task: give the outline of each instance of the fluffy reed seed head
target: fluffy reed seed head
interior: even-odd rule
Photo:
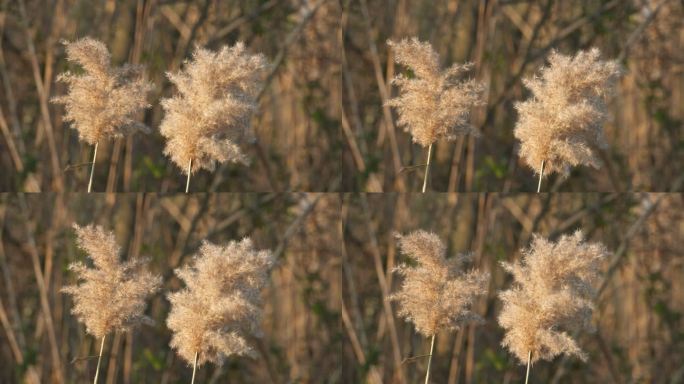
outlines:
[[[117,138],[139,131],[150,132],[144,124],[133,120],[134,115],[150,105],[146,102],[146,95],[153,85],[143,79],[143,66],[127,64],[116,68],[110,66],[110,54],[103,42],[87,37],[73,42],[65,42],[68,61],[78,63],[83,69],[85,73],[78,75],[67,71],[59,76],[57,80],[66,83],[69,89],[66,95],[52,99],[54,103],[64,104],[66,112],[63,120],[72,122],[79,133],[79,139],[93,145],[106,138]]]
[[[605,101],[606,95],[611,91],[621,72],[617,61],[600,61],[600,52],[596,47],[588,51],[580,51],[573,57],[562,55],[554,50],[549,57],[549,66],[541,69],[539,76],[522,80],[524,85],[532,91],[532,98],[515,104],[520,115],[513,135],[522,142],[519,155],[537,174],[544,160],[544,176],[556,172],[567,173],[570,166],[587,165],[599,168],[601,164],[595,150],[607,146],[603,131],[603,124],[607,116]]]
[[[114,330],[126,330],[133,326],[142,322],[152,322],[143,314],[145,307],[145,299],[160,288],[161,278],[139,268],[148,261],[143,259],[130,260],[124,263],[119,260],[120,248],[117,244],[112,232],[105,231],[102,227],[90,225],[82,228],[75,224],[78,246],[87,252],[94,265],[91,269],[81,262],[71,263],[69,267],[77,276],[80,284],[64,287],[61,291],[73,295],[74,305],[72,312],[86,327],[87,332],[99,339]]]
[[[461,75],[471,68],[471,64],[455,64],[441,71],[438,55],[429,43],[419,41],[416,37],[395,42],[391,41],[386,42],[394,50],[395,61],[411,69],[413,75],[409,77],[400,74],[391,81],[401,90],[399,96],[388,101],[387,105],[395,107],[398,113],[398,124],[411,134],[414,142],[426,147],[441,139],[452,140],[468,134],[478,134],[477,130],[469,123],[469,112],[472,107],[484,104],[482,97],[484,87],[480,82],[473,80],[460,80]]]
[[[252,242],[248,237],[238,242],[232,241],[225,246],[215,245],[205,241],[194,259],[194,265],[180,268],[175,271],[178,277],[186,283],[185,288],[168,296],[171,303],[171,309],[166,324],[174,332],[170,345],[191,365],[194,361],[194,354],[198,352],[198,365],[209,361],[220,365],[230,355],[245,355],[256,357],[255,353],[246,340],[247,336],[260,336],[259,325],[261,313],[260,291],[267,281],[269,272],[274,263],[274,259],[270,251],[265,250],[259,251],[254,249]]]
[[[445,258],[446,248],[437,235],[419,229],[405,236],[397,235],[401,252],[410,258],[411,263],[404,263],[392,270],[403,277],[401,289],[390,296],[390,299],[398,302],[400,306],[399,315],[414,324],[416,331],[427,337],[434,335],[441,330],[456,330],[467,324],[483,321],[481,317],[470,310],[476,296],[486,293],[486,286],[490,275],[474,270],[467,272],[463,271],[464,264],[471,259],[469,254],[459,254],[449,259]]]
[[[498,323],[507,331],[502,343],[523,364],[527,363],[528,353],[532,352],[531,361],[550,360],[560,354],[574,355],[585,361],[587,357],[567,332],[591,329],[592,301],[595,291],[592,285],[599,275],[600,263],[608,253],[605,247],[599,243],[589,244],[584,242],[582,232],[578,231],[571,235],[564,235],[555,243],[535,235],[530,247],[522,251],[522,260],[511,264],[502,262],[504,268],[514,276],[513,288],[499,293],[503,304]]]
[[[193,172],[200,169],[214,170],[216,163],[231,162],[247,163],[247,158],[238,145],[253,138],[250,128],[250,119],[257,106],[256,96],[261,85],[260,77],[267,64],[265,57],[261,54],[251,55],[246,52],[244,44],[239,41],[234,47],[224,46],[218,53],[197,47],[193,55],[193,60],[186,62],[184,70],[177,73],[167,73],[170,81],[176,85],[179,95],[160,101],[166,113],[160,125],[161,134],[168,139],[164,152],[185,174],[192,159]]]

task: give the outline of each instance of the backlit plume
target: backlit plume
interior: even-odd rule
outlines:
[[[461,75],[471,68],[470,64],[455,64],[444,70],[440,70],[439,57],[429,43],[419,41],[416,37],[395,42],[390,41],[386,43],[393,49],[395,61],[409,68],[412,72],[412,76],[398,75],[392,81],[399,89],[399,96],[388,101],[388,105],[396,108],[398,115],[398,124],[411,134],[414,142],[426,147],[441,139],[453,140],[468,134],[477,134],[476,130],[469,122],[469,112],[473,106],[485,104],[482,99],[483,85],[475,80],[460,80]]]
[[[403,277],[401,288],[389,298],[399,303],[399,315],[414,324],[416,331],[427,337],[434,335],[441,330],[455,330],[470,323],[481,322],[482,318],[470,309],[476,297],[485,293],[488,279],[488,274],[473,270],[467,272],[463,270],[464,264],[470,259],[470,255],[460,254],[448,259],[445,258],[446,248],[437,235],[425,231],[419,230],[405,236],[397,235],[401,252],[410,258],[409,262],[399,265],[394,271]]]
[[[596,152],[596,148],[605,148],[607,144],[604,137],[603,124],[607,117],[605,98],[611,91],[620,74],[619,64],[615,61],[599,61],[600,51],[594,48],[588,51],[581,51],[573,57],[562,55],[554,51],[549,57],[549,66],[541,69],[539,77],[528,78],[523,80],[524,85],[532,91],[532,97],[527,101],[516,103],[519,116],[514,133],[515,137],[521,141],[520,155],[535,172],[539,173],[544,160],[544,176],[556,172],[567,173],[571,166],[588,165],[598,168],[601,164]]]
[[[76,231],[78,246],[87,252],[89,257],[93,262],[93,268],[87,267],[84,263],[78,262],[72,263],[69,267],[77,276],[81,284],[64,287],[61,291],[73,295],[74,305],[72,312],[86,327],[88,333],[98,338],[102,338],[113,330],[126,330],[132,326],[144,321],[151,321],[143,315],[146,298],[155,293],[161,284],[161,278],[140,269],[147,261],[143,259],[136,259],[121,263],[119,259],[120,249],[116,242],[113,233],[105,231],[102,227],[89,225],[85,227],[74,226]]]
[[[193,265],[180,268],[175,271],[178,277],[185,282],[185,288],[168,296],[171,303],[171,309],[166,323],[173,332],[171,346],[177,350],[178,354],[190,364],[194,362],[195,353],[198,353],[198,365],[208,362],[220,364],[230,355],[244,355],[255,356],[253,349],[249,346],[247,337],[260,335],[259,324],[261,313],[260,291],[267,281],[274,259],[269,250],[256,251],[250,239],[246,238],[238,242],[231,241],[225,247],[205,242],[193,260]]]
[[[261,84],[260,77],[267,64],[264,56],[260,54],[252,55],[246,52],[244,44],[240,42],[232,47],[226,46],[216,53],[202,48],[197,48],[191,61],[186,62],[183,70],[177,73],[168,73],[169,80],[176,85],[178,92],[176,96],[161,100],[165,115],[160,127],[161,134],[168,139],[164,152],[186,175],[191,159],[193,172],[202,168],[213,171],[217,163],[230,162],[246,163],[247,159],[239,145],[253,138],[250,128],[250,119],[257,107],[256,96]]]
[[[79,133],[79,139],[93,145],[104,139],[121,137],[139,131],[150,132],[145,125],[133,119],[136,114],[149,106],[146,100],[146,96],[152,85],[143,79],[143,66],[126,64],[120,67],[110,67],[111,56],[103,42],[87,37],[73,42],[65,42],[68,61],[80,64],[85,73],[79,74],[67,72],[61,74],[57,80],[68,84],[68,94],[54,98],[53,102],[65,105],[64,121],[70,121]]]
[[[599,277],[599,266],[608,252],[601,243],[590,244],[583,242],[583,234],[579,231],[570,236],[564,235],[555,243],[539,236],[535,236],[530,247],[522,251],[522,260],[514,263],[503,263],[503,267],[514,276],[514,282],[512,288],[500,294],[503,305],[498,323],[507,331],[502,344],[523,364],[527,364],[528,352],[532,351],[531,362],[539,360],[550,360],[561,354],[574,355],[585,361],[587,357],[568,332],[591,329],[592,301],[595,291],[591,284]]]

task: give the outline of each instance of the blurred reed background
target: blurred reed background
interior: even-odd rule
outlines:
[[[684,169],[681,161],[672,160],[684,158],[683,116],[684,94],[684,3],[676,0],[623,0],[601,1],[510,0],[488,1],[469,0],[429,1],[420,0],[344,1],[342,19],[344,54],[343,59],[343,106],[342,127],[348,150],[344,154],[344,191],[419,191],[424,168],[416,165],[425,164],[425,149],[411,142],[411,136],[397,127],[396,112],[383,105],[398,92],[388,82],[396,74],[409,72],[396,64],[386,42],[412,36],[431,43],[440,56],[443,66],[471,61],[475,64],[470,76],[484,82],[486,106],[474,109],[470,121],[482,133],[477,139],[471,136],[452,142],[441,142],[434,148],[431,169],[431,191],[535,191],[535,174],[517,157],[518,143],[512,135],[517,116],[513,104],[530,96],[520,80],[537,72],[553,48],[566,55],[592,47],[600,48],[603,59],[617,59],[626,71],[609,103],[610,119],[605,126],[609,147],[599,153],[604,165],[601,169],[575,167],[566,181],[555,175],[550,178],[549,189],[567,191],[681,191]]]
[[[85,260],[85,253],[77,248],[72,223],[83,225],[94,223],[114,232],[122,250],[122,259],[150,257],[149,271],[163,276],[162,290],[149,300],[146,314],[156,321],[154,326],[144,325],[128,333],[117,333],[108,338],[100,379],[101,383],[166,383],[189,382],[192,370],[168,345],[171,334],[165,322],[170,306],[165,294],[182,286],[172,271],[175,267],[186,264],[204,239],[220,244],[250,236],[256,248],[273,250],[277,263],[263,292],[264,314],[261,324],[264,337],[250,341],[261,356],[257,359],[230,357],[222,368],[210,364],[200,367],[197,380],[204,383],[340,383],[341,372],[340,279],[341,235],[339,223],[340,199],[333,194],[203,194],[168,196],[153,194],[63,194],[0,195],[1,248],[0,318],[0,383],[88,382],[92,380],[97,360],[98,341],[86,334],[84,328],[70,312],[73,305],[71,297],[59,291],[63,286],[75,283],[75,275],[67,270],[69,262]]]
[[[147,100],[153,106],[138,118],[154,130],[150,133],[100,144],[93,191],[183,191],[185,178],[162,152],[165,142],[157,130],[163,115],[159,100],[177,92],[163,73],[178,71],[197,45],[215,50],[242,40],[251,53],[262,52],[272,65],[266,75],[264,88],[259,97],[259,109],[251,124],[258,141],[244,149],[252,164],[248,167],[232,164],[221,167],[214,173],[201,172],[193,177],[193,191],[326,191],[339,189],[339,162],[343,147],[339,128],[340,90],[339,4],[333,0],[241,1],[193,0],[2,0],[0,7],[0,126],[2,133],[0,144],[0,191],[55,191],[86,191],[92,147],[78,142],[78,133],[63,121],[64,108],[49,102],[52,97],[66,93],[65,84],[55,82],[56,75],[77,66],[66,63],[64,48],[60,41],[89,36],[103,41],[111,51],[113,64],[132,63],[145,65],[147,77],[155,85]]]
[[[389,272],[406,259],[398,251],[394,232],[405,234],[420,229],[434,232],[447,244],[447,257],[471,250],[474,254],[472,266],[491,274],[488,293],[477,301],[474,310],[485,318],[485,324],[467,327],[459,332],[437,334],[431,377],[434,383],[519,383],[524,381],[525,367],[501,346],[504,331],[497,323],[501,303],[496,294],[510,286],[512,279],[500,266],[499,262],[520,259],[520,249],[528,246],[533,232],[557,241],[559,236],[582,228],[588,242],[602,242],[613,254],[602,266],[604,276],[593,319],[597,329],[595,333],[581,333],[578,338],[579,346],[590,355],[588,362],[560,357],[551,362],[542,361],[534,365],[531,383],[676,383],[684,380],[684,280],[684,253],[680,244],[684,235],[684,197],[680,194],[638,194],[562,193],[537,195],[525,194],[348,194],[342,201],[344,248],[342,256],[343,276],[342,320],[345,334],[343,382],[416,383],[424,379],[430,341],[414,331],[413,325],[396,316],[397,304],[386,302],[387,293],[399,289],[399,278]]]

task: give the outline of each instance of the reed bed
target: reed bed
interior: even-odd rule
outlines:
[[[0,382],[94,382],[100,348],[104,344],[98,378],[98,383],[192,382],[193,362],[186,359],[187,334],[204,336],[194,383],[237,382],[311,382],[323,378],[334,384],[341,375],[340,353],[342,332],[339,321],[341,286],[339,275],[340,253],[339,198],[318,194],[205,194],[164,196],[153,194],[81,194],[68,199],[63,195],[0,195],[1,244],[0,251],[0,319],[0,348]],[[210,305],[214,315],[202,316],[202,311],[188,311],[187,304]],[[73,222],[95,225],[75,230],[70,227]],[[195,281],[196,273],[215,277]],[[66,267],[75,262],[74,273]]]
[[[58,2],[49,7],[39,2],[22,0],[2,3],[2,44],[0,48],[0,134],[0,166],[3,170],[0,191],[87,191],[92,173],[92,190],[102,192],[183,191],[188,183],[184,173],[193,167],[191,187],[197,191],[270,191],[281,190],[326,191],[339,189],[340,175],[337,162],[344,147],[339,132],[340,91],[338,87],[340,44],[329,38],[339,31],[339,5],[334,2],[318,0],[310,4],[298,1],[225,3],[216,1],[156,2],[142,4],[133,0],[110,2],[105,6],[82,0]],[[216,90],[222,78],[231,86],[233,109],[218,108],[218,95],[197,101],[191,109],[177,110],[174,119],[162,105],[162,100],[193,100],[192,95],[184,94],[165,75],[172,72],[177,80],[195,52],[220,52],[223,46],[233,47],[241,41],[249,54],[260,54],[272,64],[266,68],[257,63],[251,69],[259,73],[258,81],[248,81],[249,87],[236,92],[245,82],[230,83],[231,72],[219,71],[206,83],[204,91]],[[250,166],[211,162],[208,157],[198,157],[191,168],[185,158],[179,170],[164,153],[168,140],[159,132],[164,120],[164,132],[174,131],[170,123],[183,115],[204,128],[203,148],[215,154],[212,158],[250,159]],[[238,145],[244,157],[224,154],[226,139]],[[130,136],[128,128],[136,128],[149,127],[151,134]],[[66,108],[49,102],[54,98],[67,104]],[[234,113],[249,106],[250,114]],[[172,152],[180,156],[179,143]],[[59,43],[64,40],[72,43],[66,46]],[[216,118],[224,119],[216,126]]]
[[[681,209],[684,202],[679,194],[525,194],[386,194],[346,195],[342,203],[344,238],[343,278],[347,288],[343,292],[343,320],[345,335],[344,360],[353,362],[346,365],[343,382],[404,383],[423,383],[429,366],[431,383],[525,382],[528,358],[532,357],[528,382],[665,382],[681,373],[682,341],[669,335],[681,329],[682,296],[684,288],[681,278],[684,256],[677,243],[684,231]],[[476,297],[468,308],[482,322],[464,325],[456,332],[438,331],[431,354],[431,339],[421,332],[423,320],[441,316],[443,307],[429,300],[441,292],[438,285],[425,288],[434,281],[448,285],[437,270],[428,274],[422,260],[444,249],[445,263],[460,263],[459,252],[473,252],[465,271],[476,270],[491,276],[483,282],[483,294]],[[409,250],[394,235],[419,230],[432,232],[442,242],[411,243]],[[386,292],[400,292],[402,298],[392,307],[385,307]],[[395,269],[417,272],[413,280],[391,273]],[[457,312],[453,312],[444,319],[458,320]],[[454,294],[467,293],[469,289],[451,290]],[[426,256],[415,257],[417,251]]]
[[[384,42],[417,41],[431,46],[431,57],[438,57],[440,65],[471,62],[473,66],[466,76],[484,87],[481,107],[473,108],[465,121],[480,135],[459,137],[452,141],[435,141],[430,152],[430,190],[439,192],[532,191],[682,191],[682,163],[670,161],[683,157],[681,128],[683,95],[682,42],[679,32],[684,24],[684,5],[674,1],[622,1],[596,2],[504,1],[488,3],[472,0],[437,4],[429,1],[389,4],[363,1],[343,9],[344,46],[343,77],[343,134],[348,148],[343,157],[344,191],[405,192],[421,190],[426,162],[424,148],[415,144],[415,136],[400,132],[412,118],[426,125],[441,121],[442,114],[435,112],[438,98],[423,98],[431,107],[411,111],[412,116],[389,106],[409,93],[389,84],[397,75],[409,82],[425,84],[423,68],[413,71],[397,60],[396,48]],[[440,92],[439,86],[432,86],[423,96]],[[409,59],[426,62],[416,50]],[[543,159],[545,167],[542,185],[539,181]],[[444,123],[439,126],[445,131],[451,127]],[[548,155],[549,143],[555,148]]]

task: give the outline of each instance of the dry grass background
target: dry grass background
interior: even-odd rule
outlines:
[[[263,291],[264,312],[261,327],[265,337],[250,341],[261,356],[257,359],[231,357],[221,369],[209,363],[198,371],[198,383],[273,383],[340,382],[342,332],[339,319],[341,290],[340,268],[341,244],[339,196],[325,194],[204,194],[167,196],[154,194],[45,194],[5,195],[0,197],[1,246],[0,251],[0,327],[0,382],[55,383],[61,374],[67,382],[88,382],[93,378],[100,341],[86,335],[84,327],[70,312],[73,306],[71,297],[59,292],[62,287],[75,283],[76,276],[67,269],[69,262],[85,260],[85,254],[77,248],[72,223],[101,225],[112,230],[122,248],[123,259],[149,257],[149,271],[163,276],[162,290],[152,295],[145,313],[157,322],[154,326],[143,325],[129,333],[108,335],[100,375],[100,383],[166,383],[189,382],[192,369],[168,346],[172,335],[165,322],[169,311],[168,292],[178,290],[183,284],[172,272],[173,267],[186,264],[205,238],[220,245],[250,235],[256,248],[273,250],[277,262]]]
[[[578,191],[668,191],[682,188],[681,180],[684,169],[681,161],[673,162],[684,157],[683,119],[684,87],[684,4],[677,0],[613,0],[609,1],[503,0],[498,1],[454,0],[436,2],[423,0],[347,1],[343,5],[342,24],[344,34],[342,127],[348,150],[344,154],[344,190],[369,191],[418,191],[422,180],[423,168],[403,168],[425,163],[425,151],[411,141],[411,137],[397,126],[397,114],[382,104],[398,93],[388,80],[407,71],[393,62],[393,55],[384,42],[414,36],[431,43],[440,56],[442,66],[470,61],[475,65],[472,76],[486,84],[485,106],[472,111],[471,122],[483,134],[478,138],[469,137],[453,142],[440,142],[433,154],[430,189],[436,191],[535,191],[536,178],[517,156],[519,144],[512,135],[517,117],[513,103],[525,100],[529,94],[521,80],[537,72],[553,48],[569,56],[593,46],[600,48],[604,59],[617,59],[626,71],[608,105],[609,119],[605,126],[609,147],[598,154],[605,164],[599,171],[589,167],[576,167],[563,183],[557,175],[550,178],[548,190]]]
[[[89,168],[81,165],[91,160],[93,148],[79,143],[77,132],[63,121],[64,107],[48,103],[51,97],[66,94],[65,84],[54,82],[57,74],[77,66],[67,64],[61,39],[72,41],[78,37],[90,36],[104,42],[112,54],[113,66],[127,62],[145,65],[148,78],[155,86],[147,98],[152,107],[137,117],[154,130],[152,134],[100,143],[93,191],[183,191],[185,180],[168,158],[163,155],[164,141],[158,130],[163,114],[159,100],[177,92],[163,73],[167,71],[176,72],[198,44],[214,50],[241,40],[252,53],[262,52],[273,65],[265,77],[265,86],[259,96],[259,111],[251,123],[259,142],[244,149],[252,164],[249,168],[232,164],[193,177],[193,191],[325,191],[339,189],[339,161],[343,147],[339,126],[340,92],[339,4],[332,0],[240,1],[197,0],[188,1],[167,0],[1,0],[0,5],[0,126],[3,136],[0,140],[0,191],[85,191]]]
[[[28,191],[42,194],[0,194],[0,382],[87,382],[93,377],[99,344],[70,313],[73,303],[60,289],[76,281],[67,265],[86,257],[77,247],[71,223],[98,224],[113,230],[126,258],[151,257],[150,270],[163,276],[162,290],[152,297],[146,312],[157,324],[108,337],[101,383],[188,382],[192,371],[169,346],[171,334],[164,323],[170,308],[165,294],[182,286],[172,269],[187,262],[204,239],[220,244],[249,235],[259,249],[272,249],[278,261],[264,292],[263,338],[255,342],[260,359],[232,358],[221,368],[208,364],[199,371],[199,382],[334,383],[413,383],[423,379],[429,342],[396,314],[396,306],[385,298],[399,287],[399,278],[389,272],[403,261],[393,234],[422,229],[435,232],[446,243],[448,256],[472,250],[475,266],[493,277],[473,309],[486,321],[451,334],[439,333],[432,365],[433,383],[520,382],[525,370],[500,344],[504,333],[496,321],[501,304],[496,295],[512,281],[497,262],[517,260],[536,232],[554,240],[581,227],[589,241],[599,241],[616,254],[602,266],[606,274],[593,317],[598,333],[577,335],[578,344],[590,356],[587,363],[565,358],[534,364],[532,382],[684,383],[684,252],[684,200],[682,194],[604,193],[506,194],[511,191],[533,191],[538,180],[517,156],[515,103],[530,96],[521,80],[534,74],[553,48],[567,55],[596,45],[606,59],[616,58],[626,71],[608,105],[607,148],[599,152],[603,168],[576,167],[566,180],[552,174],[544,184],[547,191],[681,191],[684,185],[684,141],[682,137],[684,5],[680,0],[497,0],[377,0],[246,0],[0,0],[0,191]],[[472,77],[485,83],[487,105],[475,108],[469,119],[482,135],[437,144],[433,152],[430,189],[437,191],[503,191],[489,194],[357,194],[277,193],[165,195],[183,190],[185,179],[163,152],[164,138],[157,132],[164,113],[159,101],[176,93],[164,73],[178,70],[197,44],[213,49],[242,40],[250,53],[263,53],[271,64],[252,124],[258,142],[245,148],[251,166],[230,164],[192,176],[192,191],[337,191],[418,191],[426,152],[397,127],[397,114],[386,103],[398,93],[389,80],[401,72],[384,42],[413,36],[432,44],[444,65],[474,61]],[[55,76],[70,68],[59,40],[85,36],[101,39],[112,53],[113,65],[142,64],[154,86],[148,98],[153,107],[136,116],[154,132],[100,143],[94,191],[156,193],[79,194],[86,189],[92,147],[78,143],[78,133],[64,121],[64,108],[48,101],[67,91]]]
[[[532,383],[678,383],[684,381],[684,280],[684,253],[680,244],[684,234],[684,197],[680,194],[639,194],[565,193],[536,195],[490,193],[486,194],[379,194],[345,195],[342,204],[343,233],[345,242],[342,258],[343,274],[343,293],[342,316],[345,335],[343,382],[394,383],[420,383],[426,373],[427,357],[411,359],[429,353],[430,340],[416,332],[412,324],[404,321],[396,314],[398,306],[382,299],[400,287],[400,279],[389,272],[406,259],[400,254],[394,232],[406,233],[419,229],[432,231],[445,241],[449,257],[465,251],[475,252],[472,266],[491,274],[487,292],[476,303],[473,310],[485,318],[484,324],[465,327],[463,332],[437,334],[431,377],[433,383],[518,383],[524,381],[525,367],[501,345],[505,331],[496,323],[502,304],[497,297],[498,291],[509,288],[513,279],[498,263],[519,260],[521,248],[528,246],[535,232],[555,241],[563,234],[570,234],[582,228],[588,242],[602,242],[613,254],[600,266],[605,278],[596,286],[600,290],[593,318],[597,333],[579,333],[578,345],[589,355],[586,364],[575,358],[538,362],[532,367]]]

